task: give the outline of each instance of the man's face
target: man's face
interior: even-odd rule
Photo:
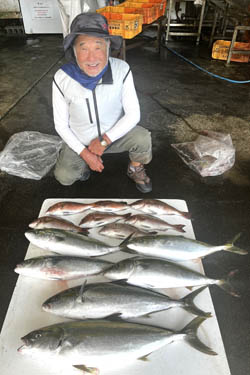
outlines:
[[[103,70],[107,63],[108,55],[108,45],[107,41],[103,38],[93,36],[83,35],[79,35],[76,39],[74,45],[75,54],[77,62],[80,68],[88,75],[92,77],[96,76]]]

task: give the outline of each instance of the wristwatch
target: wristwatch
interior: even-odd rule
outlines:
[[[102,138],[102,140],[100,142],[103,147],[107,147],[108,145],[107,141],[106,140]]]

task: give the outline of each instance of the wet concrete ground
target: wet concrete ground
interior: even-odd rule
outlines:
[[[149,43],[143,48],[133,49],[127,52],[127,61],[131,66],[141,106],[141,124],[152,132],[153,144],[153,159],[147,170],[153,181],[153,191],[145,196],[150,198],[181,199],[185,200],[191,213],[196,239],[218,245],[230,240],[238,233],[242,234],[236,245],[250,251],[250,203],[249,199],[250,185],[250,160],[249,141],[250,137],[249,84],[234,84],[213,78],[201,72],[164,48],[159,55],[155,53],[153,44]],[[61,186],[55,181],[52,171],[40,181],[24,179],[0,172],[0,230],[1,234],[0,263],[0,323],[3,323],[17,278],[13,270],[16,264],[24,258],[29,243],[24,236],[24,232],[32,220],[37,217],[44,199],[52,198],[143,198],[143,194],[136,190],[133,183],[126,177],[127,155],[121,154],[114,156],[108,155],[104,156],[105,168],[103,174],[93,173],[86,183],[78,182],[70,187]],[[51,83],[54,74],[63,62],[61,45],[62,39],[60,35],[38,35],[37,42],[26,44],[26,38],[0,37],[0,73],[1,79],[0,94],[1,98],[0,107],[1,120],[0,125],[0,149],[2,149],[11,135],[18,132],[34,130],[49,134],[56,134],[53,125],[51,101]],[[249,308],[250,255],[243,256],[222,252],[206,257],[204,264],[207,275],[216,278],[226,277],[231,270],[239,270],[232,281],[241,294],[241,298],[234,298],[215,286],[210,288],[230,368],[232,375],[247,375],[250,367],[250,321]],[[236,151],[236,162],[232,169],[221,176],[203,178],[186,166],[170,144],[194,140],[198,131],[207,129],[231,134]],[[249,65],[233,63],[226,68],[224,62],[212,60],[206,46],[195,47],[191,42],[178,41],[169,45],[204,68],[216,74],[236,80],[250,79]]]

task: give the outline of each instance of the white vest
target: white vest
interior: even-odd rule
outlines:
[[[55,75],[54,80],[57,86],[60,90],[64,98],[68,105],[69,113],[69,125],[72,131],[86,147],[92,139],[98,137],[97,118],[94,102],[94,93],[95,93],[101,131],[102,135],[114,126],[114,124],[124,115],[122,104],[122,90],[123,84],[130,70],[129,66],[125,61],[114,58],[109,58],[111,70],[107,70],[95,89],[94,92],[84,87],[68,75],[61,69],[58,70]]]

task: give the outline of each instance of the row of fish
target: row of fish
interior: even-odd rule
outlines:
[[[129,205],[125,202],[99,201],[88,204],[69,202],[59,202],[48,209],[45,216],[30,224],[30,228],[37,228],[24,233],[30,242],[40,248],[54,252],[59,255],[43,256],[29,259],[18,265],[14,271],[24,275],[53,280],[67,280],[101,274],[112,282],[84,284],[63,291],[45,301],[42,306],[43,310],[63,317],[80,320],[52,325],[33,331],[21,339],[25,343],[17,350],[21,353],[36,354],[47,357],[54,356],[85,372],[98,374],[100,368],[121,365],[137,359],[146,360],[148,355],[175,340],[183,340],[196,349],[210,355],[216,355],[214,351],[199,340],[196,334],[199,325],[212,314],[200,310],[194,303],[195,297],[209,285],[216,284],[231,294],[237,296],[230,283],[231,274],[227,279],[211,279],[176,262],[199,258],[221,250],[225,250],[244,255],[246,251],[234,246],[235,239],[230,243],[219,246],[213,246],[181,236],[156,235],[155,231],[162,230],[153,226],[152,221],[161,219],[149,215],[177,214],[189,219],[188,213],[183,213],[160,201],[154,200],[140,200]],[[164,311],[176,307],[182,308],[198,316],[178,332],[156,326],[128,322],[120,320],[150,315],[159,311]],[[152,289],[159,288],[198,287],[202,286],[181,299],[173,299]],[[111,246],[99,240],[87,236],[89,228],[99,228],[99,234],[124,240],[118,246]],[[132,252],[137,256],[114,263],[97,257],[114,253],[119,251]],[[81,213],[88,210],[96,211],[84,217],[78,227],[61,216]],[[129,209],[135,209],[146,213],[137,215],[126,214],[120,215],[114,213]],[[135,222],[128,222],[134,216],[139,223],[146,220],[147,224],[135,226]],[[179,225],[175,230],[183,232],[183,225]],[[118,220],[107,222],[112,220],[115,216],[120,216]]]

